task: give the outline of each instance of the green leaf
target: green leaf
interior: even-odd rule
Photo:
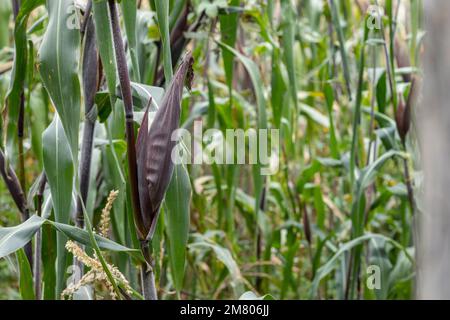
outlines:
[[[331,156],[336,159],[340,158],[339,157],[339,149],[335,132],[334,118],[333,114],[334,94],[332,86],[328,83],[327,83],[324,88],[324,92],[327,108],[329,120],[330,130],[330,142]]]
[[[267,128],[266,100],[265,99],[262,85],[263,83],[259,69],[255,62],[240,53],[226,44],[218,41],[219,46],[224,49],[232,53],[243,65],[249,74],[252,82],[254,92],[255,92],[258,108],[258,129],[263,129]]]
[[[56,300],[56,262],[55,264],[57,254],[56,249],[56,230],[50,225],[43,225],[41,230],[42,234],[42,268],[43,276],[42,274],[43,288],[43,300]]]
[[[43,132],[43,153],[44,167],[51,192],[56,222],[68,223],[70,218],[70,212],[72,199],[73,177],[73,167],[69,144],[63,130],[61,122],[57,114],[48,128]]]
[[[360,174],[357,181],[356,181],[354,193],[354,200],[352,206],[352,227],[354,231],[354,236],[356,237],[362,235],[364,227],[365,196],[364,191],[371,185],[377,174],[386,161],[395,156],[402,156],[404,155],[400,152],[392,150],[385,153],[376,160],[360,171]]]
[[[368,23],[367,22],[370,17],[366,17],[364,24],[364,35],[362,44],[362,48],[360,50],[359,64],[358,83],[354,112],[353,118],[352,131],[352,141],[350,153],[350,181],[352,185],[355,179],[356,159],[356,154],[358,147],[358,129],[360,125],[361,119],[361,114],[362,94],[364,82],[365,56],[365,48],[369,33]],[[330,0],[331,2],[334,0]]]
[[[313,280],[310,295],[311,293],[311,298],[315,297],[320,281],[333,271],[335,264],[340,257],[346,252],[360,245],[366,241],[374,239],[384,240],[392,244],[397,248],[403,251],[407,256],[410,261],[413,261],[412,257],[409,254],[405,248],[400,244],[392,239],[382,235],[369,233],[362,236],[354,239],[342,245],[333,256],[331,259],[326,262],[323,266],[319,268]]]
[[[48,220],[47,223],[51,224],[54,228],[65,235],[69,238],[78,242],[84,245],[92,246],[90,240],[89,235],[87,231],[67,224],[58,223],[54,222]],[[124,252],[128,253],[140,261],[144,261],[142,256],[140,250],[135,249],[131,249],[121,245],[113,241],[98,235],[95,235],[95,239],[100,249],[105,250],[117,252]]]
[[[1,1],[0,4],[0,47],[2,48],[8,45],[9,43],[9,24],[11,13],[11,2],[9,1]]]
[[[20,270],[19,289],[23,300],[35,300],[35,296],[33,284],[33,277],[30,265],[25,253],[23,249],[20,249],[17,253],[17,258]]]
[[[285,95],[286,89],[286,85],[283,78],[281,69],[281,65],[279,62],[279,50],[274,49],[272,56],[272,64],[271,87],[271,104],[273,111],[274,123],[276,128],[280,128],[283,111],[284,107],[283,100]]]
[[[43,156],[44,168],[50,188],[55,216],[55,222],[68,223],[70,219],[70,210],[71,210],[74,170],[71,153],[70,146],[65,135],[61,121],[56,113],[55,118],[43,134]],[[66,263],[66,252],[65,247],[66,237],[61,234],[57,234],[57,255],[58,259],[57,266],[57,273],[58,277],[57,284],[57,295],[59,295],[64,286],[64,271]]]
[[[326,128],[329,128],[330,126],[329,118],[324,115],[321,113],[316,109],[310,106],[303,103],[300,104],[301,108],[301,113],[305,115],[312,120],[318,124]]]
[[[48,125],[47,114],[48,109],[46,105],[42,96],[42,90],[32,94],[30,98],[29,110],[30,123],[30,127],[31,143],[32,149],[37,158],[39,165],[40,170],[43,168],[42,149],[42,134]]]
[[[34,235],[44,224],[49,225],[68,238],[87,246],[91,246],[91,244],[88,231],[66,224],[60,223],[45,219],[36,215],[32,215],[28,220],[21,224],[14,227],[0,228],[0,258],[2,258],[17,251],[30,241]],[[129,254],[140,261],[144,261],[140,252],[140,250],[128,248],[108,239],[98,235],[95,235],[95,239],[100,249],[117,252],[124,252]]]
[[[171,269],[175,287],[179,293],[182,289],[185,269],[185,263],[186,249],[189,231],[190,213],[190,200],[192,191],[188,173],[186,169],[183,165],[179,164],[174,167],[174,172],[165,197],[166,214],[165,219],[169,244],[169,258],[171,265]]]
[[[157,19],[160,32],[161,36],[163,56],[163,62],[165,79],[167,84],[169,83],[173,76],[172,61],[170,43],[169,18],[169,1],[155,1]]]
[[[45,220],[37,216],[33,216],[23,223],[17,226],[13,227],[4,228],[0,228],[0,258],[4,257],[15,252],[26,245],[37,231],[43,224]]]
[[[243,278],[238,265],[236,261],[233,257],[231,253],[228,249],[221,246],[208,239],[204,236],[200,236],[202,237],[196,242],[189,245],[191,249],[212,249],[216,256],[218,260],[222,262],[228,270],[230,274],[231,278],[231,284],[235,293],[237,297],[242,295],[244,290],[243,283]]]
[[[221,36],[221,41],[230,47],[234,48],[236,40],[238,21],[239,17],[237,13],[230,13],[228,14],[222,14],[219,16]],[[226,82],[231,93],[232,82],[233,78],[234,60],[234,57],[232,53],[224,48],[222,48],[222,54],[226,78]],[[239,6],[239,0],[230,0],[229,4],[232,6]]]
[[[253,87],[256,97],[258,109],[258,129],[267,129],[267,125],[266,102],[263,91],[263,83],[258,67],[255,62],[250,59],[224,43],[218,42],[219,46],[227,50],[233,54],[242,63],[249,74],[252,82]],[[262,194],[263,183],[262,178],[260,172],[260,165],[258,164],[253,166],[253,176],[255,192],[255,213],[259,212],[260,199]],[[258,146],[259,144],[259,134],[258,137]]]
[[[164,89],[159,87],[146,85],[141,83],[131,82],[132,93],[133,97],[133,105],[143,110],[147,107],[149,102],[150,98],[152,99],[152,107],[158,109],[163,99],[164,93]],[[119,90],[117,93],[120,98],[122,96]]]
[[[152,102],[150,111],[152,112],[157,109],[158,109],[164,95],[164,89],[159,87],[153,86],[149,86],[144,84],[131,82],[132,93],[133,103],[135,110],[144,110],[148,105],[150,98],[152,98]],[[98,92],[95,98],[95,102],[97,106],[100,121],[103,122],[107,119],[113,110],[115,110],[115,113],[122,112],[117,107],[113,108],[111,106],[112,101],[116,101],[116,98],[122,99],[121,91],[120,90],[120,86],[118,86],[115,91],[112,98],[108,92],[104,91]]]
[[[383,73],[378,80],[376,87],[376,96],[377,100],[378,110],[381,113],[385,113],[386,105],[387,89],[386,76],[386,72],[383,72]]]
[[[49,17],[49,23],[47,28],[39,51],[40,61],[40,72],[43,83],[60,117],[61,121],[72,151],[74,162],[77,162],[78,136],[80,116],[80,87],[78,75],[79,50],[80,40],[80,32],[69,23],[76,13],[74,7],[73,0],[65,0],[57,1],[47,0],[47,6]]]
[[[283,13],[282,17],[283,45],[284,61],[288,73],[289,83],[288,85],[290,94],[295,107],[296,112],[299,112],[299,107],[297,95],[298,89],[295,60],[294,58],[295,40],[295,19],[296,15],[295,10],[292,5],[290,0],[281,0],[282,7]]]
[[[339,48],[343,65],[344,76],[349,97],[352,98],[351,85],[350,72],[348,64],[348,60],[347,51],[345,45],[344,33],[339,14],[338,9],[334,0],[329,0],[329,4],[332,18],[332,22],[338,37],[339,44]]]
[[[137,10],[136,0],[126,0],[121,2],[124,23],[127,37],[128,45],[129,50],[131,58],[133,69],[133,80],[140,83],[140,73],[138,56],[137,47],[137,30],[136,28]]]
[[[17,138],[17,126],[19,114],[21,95],[24,91],[28,59],[27,36],[26,31],[28,19],[32,11],[46,2],[43,0],[30,0],[28,1],[24,1],[21,6],[15,22],[14,37],[15,50],[14,53],[14,63],[12,71],[10,85],[7,96],[8,102],[8,121],[6,137],[7,144],[6,153],[7,157],[13,156]]]
[[[114,96],[116,88],[117,71],[116,64],[111,27],[109,20],[109,11],[107,1],[93,1],[93,16],[95,24],[96,35],[99,52],[106,78],[108,89],[111,95],[111,99]],[[114,104],[114,100],[111,100],[111,105]]]

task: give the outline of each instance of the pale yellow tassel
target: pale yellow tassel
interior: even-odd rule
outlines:
[[[102,211],[99,230],[100,228],[100,233],[103,237],[107,237],[109,232],[110,224],[110,215],[113,204],[118,195],[119,191],[118,191],[112,190],[114,191],[111,191],[108,197],[107,202],[103,210]]]

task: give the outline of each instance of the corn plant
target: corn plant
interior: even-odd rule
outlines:
[[[413,221],[422,210],[417,194],[420,188],[417,140],[412,122],[421,84],[420,52],[423,48],[422,1],[278,0],[5,0],[0,3],[0,100],[2,104],[0,154],[0,298],[45,299],[303,299],[409,299],[414,297],[414,254],[416,235]]]

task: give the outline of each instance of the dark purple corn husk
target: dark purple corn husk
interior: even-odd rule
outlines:
[[[398,104],[396,113],[395,118],[397,129],[397,130],[402,141],[403,142],[404,142],[408,129],[407,125],[405,128],[405,123],[404,121],[405,117],[405,113],[406,107],[402,97],[400,97]]]
[[[304,229],[304,233],[307,241],[310,246],[311,246],[312,242],[312,236],[310,223],[308,214],[307,209],[305,204],[303,207],[303,213],[302,220]]]
[[[151,212],[150,205],[150,197],[148,191],[148,186],[146,182],[145,176],[146,176],[145,170],[146,154],[146,150],[148,143],[148,119],[149,107],[147,107],[137,138],[136,145],[137,172],[138,178],[138,189],[141,212],[141,216],[148,234],[150,223],[150,215],[143,214],[146,213]],[[151,106],[151,100],[149,104]]]
[[[85,205],[88,196],[91,164],[93,145],[95,126],[96,110],[94,109],[95,97],[98,88],[99,78],[99,64],[98,53],[96,45],[95,26],[92,18],[88,17],[86,19],[84,48],[82,73],[83,81],[83,88],[85,107],[85,118],[83,134],[83,138],[81,146],[81,152],[79,173],[80,177],[80,189],[81,199],[77,198],[76,221],[76,225],[82,229],[84,226],[84,218],[82,201]]]
[[[3,178],[6,185],[17,207],[22,215],[22,220],[26,220],[28,218],[28,214],[26,206],[26,200],[18,178],[13,169],[8,165],[6,161],[5,156],[0,149],[0,173]]]
[[[403,144],[405,144],[406,137],[410,129],[411,121],[411,110],[414,98],[415,84],[415,80],[416,79],[412,78],[411,86],[410,90],[406,104],[404,103],[402,98],[400,98],[395,117],[398,132],[400,137]]]
[[[148,109],[146,112],[138,135],[136,148],[137,156],[138,186],[142,218],[147,235],[147,239],[151,239],[155,228],[161,204],[172,176],[174,166],[171,156],[177,141],[172,141],[172,135],[175,130],[179,128],[180,115],[180,111],[183,89],[186,79],[189,83],[192,79],[192,68],[193,60],[192,56],[189,52],[182,62],[167,89],[159,109],[156,113],[151,126],[148,131]]]

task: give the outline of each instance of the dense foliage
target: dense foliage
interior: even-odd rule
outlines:
[[[421,207],[416,198],[421,182],[417,167],[416,139],[410,126],[420,73],[420,56],[423,38],[421,0],[267,0],[93,0],[5,0],[0,2],[0,100],[2,105],[0,159],[0,298],[47,299],[72,298],[91,299],[177,299],[273,298],[278,299],[409,299],[414,297],[414,218]],[[207,160],[228,129],[279,129],[279,150],[272,152],[273,175],[262,175],[261,164],[171,163],[171,132],[180,127],[193,133],[200,120],[203,140],[178,142],[178,147],[199,143]],[[219,129],[213,134],[205,135],[212,128]]]

